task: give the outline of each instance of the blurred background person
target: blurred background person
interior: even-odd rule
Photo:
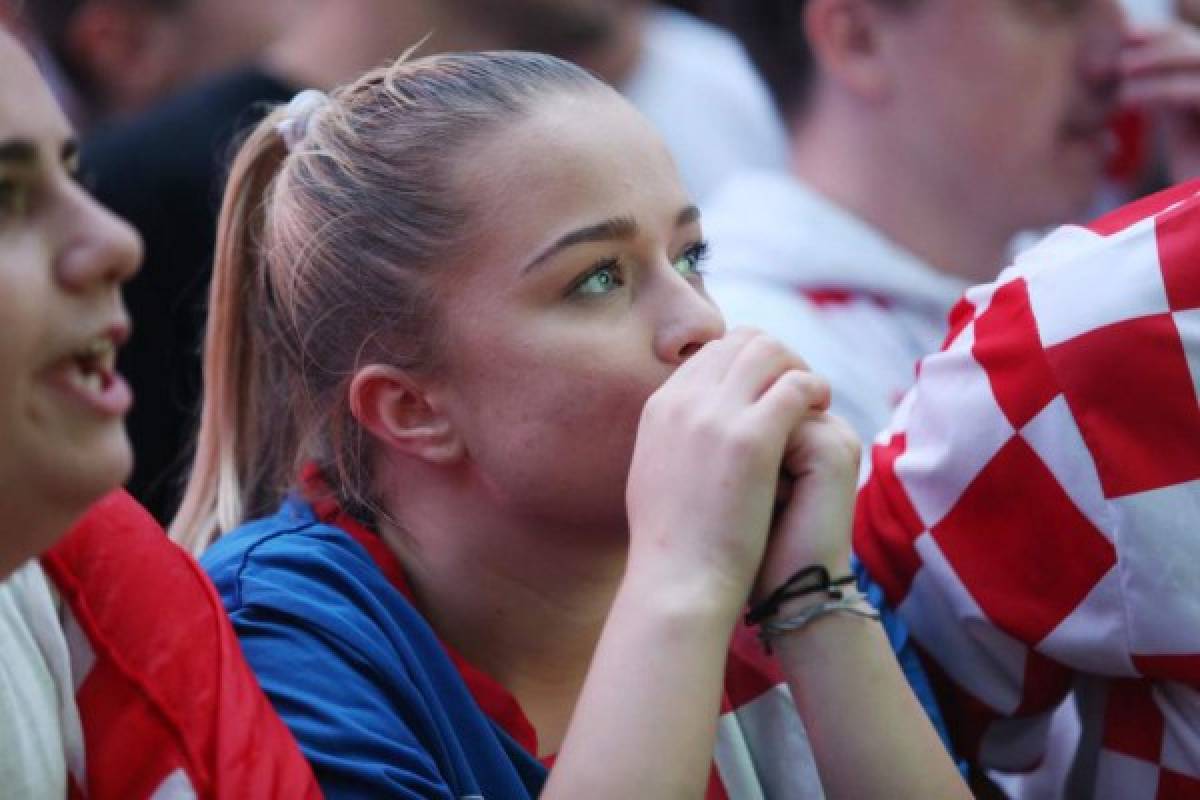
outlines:
[[[78,142],[31,59],[9,32],[0,29],[0,328],[0,364],[6,377],[0,389],[0,737],[0,795],[16,798],[319,797],[310,767],[248,670],[223,608],[203,573],[118,486],[130,468],[132,451],[121,423],[133,397],[112,362],[130,326],[118,290],[137,268],[141,245],[131,228],[98,205],[77,181]]]
[[[1025,4],[984,0],[736,0],[720,10],[748,47],[791,129],[791,173],[747,173],[729,182],[708,205],[706,221],[714,248],[712,291],[733,322],[753,322],[780,336],[832,379],[838,408],[870,442],[912,380],[916,359],[938,348],[946,329],[946,314],[968,283],[990,280],[1006,262],[1014,235],[1080,217],[1092,206],[1112,150],[1110,119],[1119,107],[1128,45],[1123,12],[1117,0]]]
[[[43,71],[54,78],[53,89],[67,105],[77,127],[84,128],[105,120],[138,112],[186,86],[253,56],[277,35],[304,0],[261,0],[249,3],[238,0],[39,0],[24,4],[26,31]]]
[[[936,350],[947,333],[947,315],[968,284],[990,280],[1007,263],[1015,235],[1084,217],[1094,205],[1114,151],[1112,117],[1123,108],[1162,122],[1173,180],[1196,174],[1189,164],[1200,153],[1194,109],[1200,106],[1200,50],[1194,30],[1176,24],[1130,29],[1119,0],[1019,3],[995,0],[728,0],[717,9],[741,37],[767,81],[791,131],[792,172],[747,174],[734,179],[710,202],[705,219],[714,254],[709,288],[731,322],[755,324],[786,342],[832,381],[835,407],[870,443],[913,381],[916,360]],[[1023,797],[1056,796],[1065,767],[1061,761],[1044,772],[1048,785],[1019,787]],[[1061,721],[1059,756],[1070,758],[1070,710]]]
[[[1100,214],[1135,198],[1200,175],[1195,142],[1200,136],[1195,109],[1200,108],[1200,83],[1195,78],[1200,36],[1196,27],[1200,22],[1193,0],[1122,0],[1129,28],[1122,59],[1124,86],[1122,107],[1111,123],[1117,145],[1108,165],[1106,181],[1093,208]]]
[[[389,0],[309,0],[283,32],[257,55],[122,124],[103,129],[84,143],[84,169],[102,202],[135,225],[146,242],[146,266],[124,291],[136,324],[134,338],[122,352],[121,366],[140,398],[128,422],[137,457],[129,489],[162,521],[173,513],[199,391],[199,349],[215,231],[216,207],[227,155],[238,131],[255,122],[265,104],[285,102],[300,89],[336,87],[419,43],[421,53],[493,49],[537,49],[577,61],[623,91],[666,137],[692,194],[699,200],[742,169],[784,169],[787,156],[786,134],[766,88],[734,36],[681,11],[636,0],[422,0],[400,3]]]
[[[751,168],[784,169],[787,162],[786,134],[765,87],[736,39],[725,30],[677,8],[641,0],[446,0],[446,5],[460,7],[464,17],[478,19],[502,38],[506,47],[551,53],[580,63],[623,92],[642,113],[648,116],[667,141],[694,198],[702,202],[726,179],[738,171]],[[682,4],[700,10],[700,3]]]
[[[0,25],[8,29],[15,34],[20,34],[20,17],[19,9],[14,0],[0,0]]]

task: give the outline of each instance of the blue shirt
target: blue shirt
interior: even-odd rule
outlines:
[[[483,710],[438,637],[364,546],[345,530],[320,521],[307,503],[292,497],[275,515],[247,524],[219,540],[202,559],[233,622],[246,657],[269,698],[299,742],[327,796],[335,798],[484,798],[501,800],[537,797],[548,770]],[[906,675],[944,737],[941,720],[902,623],[888,611],[883,619]],[[880,593],[859,573],[873,602]]]

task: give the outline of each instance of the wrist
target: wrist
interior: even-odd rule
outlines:
[[[811,563],[770,584],[764,579],[758,580],[759,588],[751,598],[751,604],[746,617],[747,624],[758,624],[777,616],[784,605],[807,598],[814,605],[824,600],[840,600],[845,592],[856,590],[856,579],[848,563],[832,568],[822,563]]]
[[[766,651],[770,653],[776,640],[798,634],[827,617],[841,615],[870,620],[879,620],[878,612],[857,588],[855,575],[847,568],[842,574],[832,573],[825,565],[815,564],[799,569],[780,585],[750,607],[744,620],[748,624],[758,626],[759,637]]]
[[[812,567],[824,567],[831,577],[836,578],[852,574],[849,553],[837,553],[823,556],[777,558],[774,563],[766,563],[757,579],[752,596],[752,602],[759,602],[782,587],[802,569]]]
[[[833,619],[842,618],[874,622],[880,620],[880,615],[863,594],[853,591],[836,598],[826,598],[817,602],[810,602],[801,607],[793,606],[780,612],[777,616],[762,622],[759,627],[759,637],[767,652],[772,652],[773,648],[780,640],[797,638],[814,630],[816,626]]]
[[[845,613],[832,613],[823,615],[801,628],[770,638],[771,648],[792,678],[813,669],[841,668],[836,666],[858,657],[864,650],[881,646],[880,642],[890,650],[884,627],[876,619]]]
[[[689,620],[732,628],[745,605],[747,590],[744,584],[720,575],[697,570],[680,570],[676,565],[630,559],[618,593],[618,600],[627,600],[656,615],[682,623]]]

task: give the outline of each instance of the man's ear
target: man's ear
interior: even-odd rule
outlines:
[[[465,455],[465,446],[456,428],[424,383],[402,369],[383,365],[370,365],[359,370],[352,379],[349,394],[351,412],[357,421],[390,451],[407,455],[436,465],[448,465],[458,461]]]
[[[885,59],[881,32],[887,10],[877,7],[872,0],[809,0],[804,11],[805,29],[817,68],[824,78],[869,103],[885,95],[890,85],[890,73]]]

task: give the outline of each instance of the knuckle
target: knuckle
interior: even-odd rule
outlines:
[[[832,432],[833,441],[839,446],[848,459],[856,465],[860,459],[863,451],[863,443],[855,430],[843,419],[835,415],[826,415]]]
[[[788,363],[790,371],[805,373],[810,373],[810,367],[803,357],[789,346],[777,340],[771,340],[774,346],[777,350],[780,358]]]
[[[793,370],[785,374],[782,379],[782,383],[788,398],[796,403],[807,405],[812,402],[812,398],[818,395],[821,389],[819,379],[810,373]]]
[[[767,360],[776,361],[788,366],[789,369],[796,369],[800,359],[785,345],[776,339],[762,332],[749,344],[753,348],[756,356]]]
[[[686,397],[686,393],[675,390],[671,387],[665,386],[652,393],[643,406],[641,414],[641,424],[646,425],[670,424],[677,420],[686,413],[689,406]]]
[[[739,464],[747,462],[757,457],[763,448],[763,437],[757,427],[745,424],[725,426],[723,433],[722,448],[729,457]]]
[[[661,419],[677,434],[676,441],[693,441],[704,447],[712,447],[718,445],[723,432],[719,416],[710,409],[686,403],[678,403],[669,408],[662,409]]]
[[[789,413],[802,408],[806,405],[807,391],[803,383],[796,379],[788,377],[779,382],[777,393],[782,410]]]
[[[762,331],[757,329],[752,329],[753,336],[748,341],[747,346],[763,353],[772,353],[779,349],[778,343],[768,335]]]
[[[757,327],[748,325],[737,325],[727,333],[727,338],[743,340],[747,340],[765,335],[761,329]]]
[[[846,452],[850,459],[856,463],[861,459],[863,451],[863,444],[856,435],[851,434],[843,438],[843,443]]]

